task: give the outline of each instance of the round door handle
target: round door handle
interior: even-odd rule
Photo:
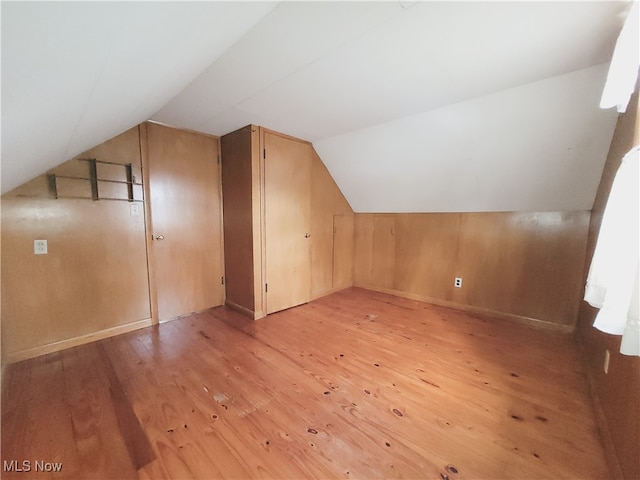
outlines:
[[[305,233],[305,238],[310,238],[311,234],[309,233]]]
[[[157,240],[164,240],[164,236],[162,235],[158,235],[154,238]]]

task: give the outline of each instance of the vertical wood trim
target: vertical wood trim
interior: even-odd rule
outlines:
[[[218,173],[218,191],[219,205],[218,230],[220,239],[219,262],[222,276],[221,283],[222,281],[221,293],[222,297],[221,300],[221,304],[224,305],[226,300],[226,283],[223,279],[226,277],[224,253],[224,218],[223,197],[222,174],[222,165],[221,138],[218,137],[216,153],[216,158]]]
[[[251,319],[256,308],[255,284],[256,278],[254,249],[255,251],[254,204],[255,194],[253,184],[254,170],[252,162],[252,140],[251,125],[222,136],[221,145],[223,158],[222,165],[224,228],[225,287],[226,293],[225,303],[239,305],[251,313]]]
[[[152,245],[153,228],[151,207],[150,203],[149,166],[148,131],[146,122],[139,125],[140,153],[142,169],[144,201],[145,225],[145,233],[147,256],[147,266],[149,290],[149,298],[152,324],[159,324],[158,312],[157,289],[155,279],[155,260]]]
[[[267,308],[267,301],[265,293],[266,265],[266,260],[264,252],[266,246],[265,235],[265,198],[264,181],[265,165],[264,156],[260,154],[265,150],[265,129],[251,125],[253,186],[252,190],[255,196],[254,201],[254,268],[255,280],[254,285],[255,291],[255,307],[254,318],[257,319],[266,316]]]

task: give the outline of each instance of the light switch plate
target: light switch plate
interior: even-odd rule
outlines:
[[[47,240],[34,240],[34,254],[39,255],[48,254],[48,247]]]

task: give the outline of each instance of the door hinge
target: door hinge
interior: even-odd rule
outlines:
[[[221,284],[224,285],[224,276],[222,276],[221,279]]]
[[[263,149],[263,158],[266,159],[266,149]]]
[[[269,284],[265,283],[265,292],[268,293],[268,285]]]

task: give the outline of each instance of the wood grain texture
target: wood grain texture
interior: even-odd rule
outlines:
[[[582,300],[580,304],[577,335],[583,347],[594,394],[598,400],[601,417],[601,428],[607,443],[611,468],[617,478],[640,478],[640,386],[640,358],[626,356],[619,353],[620,337],[606,334],[592,328],[597,311]],[[640,116],[637,90],[631,99],[627,112],[619,117],[594,203],[589,227],[588,242],[585,266],[584,285],[600,228],[605,207],[615,175],[623,157],[635,145],[640,144]],[[609,373],[605,374],[603,369],[605,352],[610,351]]]
[[[347,214],[345,215],[334,215],[333,220],[333,259],[332,288],[336,289],[349,287],[353,285],[353,269],[354,247],[354,214]]]
[[[270,286],[266,293],[267,313],[271,313],[307,302],[311,299],[311,193],[310,189],[312,168],[309,144],[266,131],[264,136],[265,148],[267,155],[264,161],[265,168],[264,183],[266,283]]]
[[[575,324],[580,293],[589,212],[542,212],[508,213],[494,213],[375,214],[356,214],[355,284],[420,298],[456,304],[538,320],[571,329]],[[454,288],[454,277],[463,277],[462,289]]]
[[[348,286],[352,285],[352,276],[349,272],[349,265],[344,263],[344,269],[340,272],[339,285],[334,285],[334,258],[341,258],[343,262],[350,262],[345,258],[352,253],[353,229],[349,229],[348,224],[341,224],[341,233],[336,244],[334,240],[334,215],[353,215],[353,211],[313,147],[309,146],[312,164],[311,183],[310,189],[311,195],[311,298],[318,298],[335,288]]]
[[[310,292],[298,298],[316,298],[352,283],[352,269],[344,260],[352,251],[352,228],[341,229],[337,246],[334,237],[334,215],[354,215],[351,208],[310,143],[263,127],[249,126],[222,137],[223,169],[223,189],[225,193],[225,246],[229,254],[225,256],[228,289],[227,302],[229,306],[255,319],[266,315],[266,297],[265,288],[269,248],[287,250],[281,242],[267,242],[266,218],[279,210],[283,215],[281,227],[273,228],[278,232],[287,230],[293,214],[285,209],[294,210],[308,203],[310,219],[303,232],[312,235],[308,239],[309,253],[304,252],[304,258],[310,257]],[[301,174],[296,167],[285,170],[291,178],[285,180],[286,187],[271,189],[275,194],[270,201],[264,185],[266,165],[274,155],[291,162],[304,158],[304,163],[310,163],[310,170],[303,181],[292,177]],[[281,192],[298,187],[305,200],[286,201]],[[336,254],[344,268],[339,272],[338,287],[334,286],[334,270]],[[276,252],[272,261],[279,257],[292,261],[289,272],[295,263],[289,253],[281,254]],[[268,201],[283,203],[284,210],[267,208]],[[271,307],[279,309],[297,302],[286,301],[278,305],[274,304],[272,295]],[[273,154],[267,154],[267,161],[263,158],[265,150]],[[249,260],[253,256],[252,271]],[[302,289],[307,290],[306,280]],[[293,282],[298,287],[301,282]]]
[[[144,215],[131,216],[129,202],[56,199],[49,197],[46,174],[4,195],[2,200],[2,337],[4,358],[15,354],[137,322],[150,317],[146,256]],[[132,164],[134,171],[141,172],[138,129],[135,128],[77,157]],[[87,168],[87,162],[73,159],[48,172],[61,175],[80,174]],[[34,255],[33,244],[34,239],[48,240],[48,255]]]
[[[253,152],[252,146],[257,140],[255,128],[251,125],[221,137],[224,235],[225,280],[226,300],[253,312],[256,307],[254,295],[254,241],[261,242],[259,232],[254,232],[253,217],[260,214],[259,210],[254,213],[253,202],[253,176],[260,173],[254,171]]]
[[[609,476],[597,433],[582,365],[572,337],[360,289],[350,289],[271,315],[268,321],[254,322],[224,307],[8,367],[3,388],[2,459],[38,458],[64,462],[59,478],[465,478],[603,479]],[[154,459],[136,471],[117,421],[119,413],[108,390],[117,382],[151,447]],[[23,474],[9,473],[2,478],[20,478]]]
[[[147,126],[148,146],[148,175],[151,217],[151,233],[155,239],[152,245],[159,320],[162,321],[222,304],[224,300],[222,248],[222,207],[220,173],[218,158],[219,141],[216,137],[179,130],[149,122]],[[163,236],[164,240],[157,240],[157,236]]]

